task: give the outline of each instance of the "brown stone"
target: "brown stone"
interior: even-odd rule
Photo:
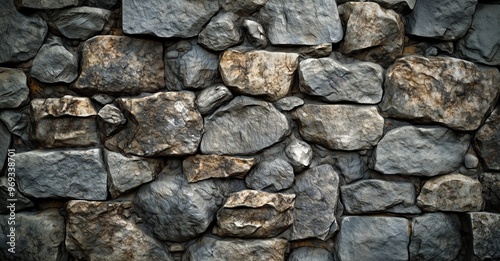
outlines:
[[[183,171],[187,178],[188,182],[196,182],[202,180],[213,178],[244,178],[255,162],[254,158],[241,158],[228,156],[210,155],[196,155],[188,158],[183,161]]]

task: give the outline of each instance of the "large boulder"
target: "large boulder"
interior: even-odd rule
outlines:
[[[489,170],[493,170],[500,171],[500,106],[498,106],[487,119],[483,125],[479,128],[475,135],[473,144],[477,153],[484,163],[484,168]]]

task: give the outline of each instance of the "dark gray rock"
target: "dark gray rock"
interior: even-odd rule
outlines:
[[[264,29],[261,24],[256,21],[248,19],[245,19],[242,24],[242,26],[246,31],[246,35],[249,42],[253,45],[257,47],[261,47],[262,48],[267,46],[268,42],[265,33]]]
[[[467,134],[456,134],[452,130],[442,127],[435,126],[431,127],[425,127],[403,126],[389,131],[380,141],[375,151],[375,170],[379,171],[385,174],[401,174],[421,176],[434,176],[449,173],[459,168],[463,162],[463,158],[469,146],[471,136]]]
[[[229,12],[224,12],[218,14],[212,18],[205,28],[202,30],[198,36],[198,42],[205,47],[212,50],[217,51],[221,51],[226,49],[232,46],[236,45],[242,41],[242,37],[240,27],[239,16],[233,13]]]
[[[122,112],[115,106],[111,104],[107,104],[99,110],[98,114],[98,126],[101,131],[108,137],[116,131],[122,126],[126,123],[126,119]]]
[[[2,121],[10,132],[15,135],[21,138],[24,142],[28,142],[30,138],[29,130],[28,126],[30,125],[30,116],[29,118],[30,110],[30,106],[26,106],[15,110],[4,110],[0,112],[0,121]]]
[[[27,80],[26,76],[23,71],[19,69],[3,68],[0,67],[0,109],[11,108],[15,108],[19,106],[27,99],[29,94],[29,90],[27,84]]]
[[[51,20],[59,32],[66,37],[70,39],[85,40],[100,33],[111,18],[111,11],[104,9],[84,6],[82,7],[78,7],[57,11],[51,14]]]
[[[219,9],[219,1],[192,1],[188,0],[172,1],[167,2],[159,0],[133,0],[123,2],[122,9],[123,31],[127,34],[145,34],[154,35],[160,37],[181,37],[186,38],[194,36],[200,32],[202,28]]]
[[[299,247],[301,248],[294,249],[291,253],[287,260],[288,261],[302,261],[306,260],[323,261],[334,261],[334,259],[331,253],[325,249],[320,248],[308,247]]]
[[[246,177],[245,182],[248,188],[270,192],[275,192],[290,188],[293,184],[294,180],[294,172],[293,168],[289,163],[282,159],[278,158],[271,161],[266,161],[262,162],[254,167]]]
[[[106,94],[96,94],[92,96],[92,100],[93,100],[102,105],[110,104],[114,102],[115,98]]]
[[[483,197],[485,204],[485,210],[488,211],[500,213],[500,173],[481,173],[479,177],[482,187]]]
[[[260,9],[259,16],[262,23],[267,30],[269,40],[274,45],[313,45],[325,43],[337,43],[342,39],[343,31],[335,0],[317,0],[309,1],[306,6],[301,0],[268,0],[265,6]]]
[[[476,133],[473,144],[476,151],[484,163],[484,168],[490,170],[495,170],[500,171],[500,161],[499,163],[500,155],[500,106],[495,109]]]
[[[61,8],[77,6],[79,5],[79,0],[14,0],[14,1],[18,7],[22,8],[39,9],[61,9]]]
[[[365,170],[366,169],[363,163],[361,156],[358,152],[336,151],[329,150],[317,145],[313,145],[312,148],[314,157],[311,163],[312,167],[318,166],[324,164],[328,164],[332,165],[337,172],[343,179],[346,183],[350,183],[357,180],[363,178]]]
[[[472,246],[473,256],[478,260],[496,260],[500,259],[500,251],[498,246],[500,245],[500,214],[495,213],[479,212],[471,212],[473,213],[468,213],[469,225],[472,229]]]
[[[12,181],[10,183],[7,175],[7,171],[5,175],[0,177],[0,204],[3,204],[4,207],[0,209],[0,213],[9,213],[12,211],[7,207],[11,203],[8,199],[15,199],[15,211],[18,212],[34,206],[33,202],[20,193],[17,186],[13,187],[16,191],[13,197],[11,197],[11,191],[9,191],[9,188],[12,188],[12,186],[9,186]]]
[[[49,83],[56,83],[60,82],[65,83],[71,83],[78,77],[78,56],[64,47],[60,39],[53,38],[41,47],[33,61],[33,64],[31,70],[31,76],[39,81]]]
[[[101,155],[101,149],[89,149],[85,150],[50,150],[48,151],[36,150],[15,154],[16,165],[17,183],[21,192],[27,196],[39,198],[68,198],[94,200],[105,200],[107,197],[107,175]]]
[[[304,104],[304,100],[298,97],[294,96],[288,96],[290,97],[285,97],[279,100],[274,103],[275,106],[282,111],[290,111],[294,109],[303,105]]]
[[[8,150],[11,146],[12,138],[11,134],[9,130],[1,121],[0,123],[0,138],[1,136],[0,143],[0,172],[3,168],[5,164],[6,167],[6,162],[8,154]]]
[[[293,141],[289,143],[285,149],[285,154],[288,159],[292,165],[296,169],[302,169],[308,167],[311,163],[313,156],[313,152],[311,146],[307,143],[298,139],[294,139]]]
[[[202,115],[208,115],[223,104],[233,98],[233,96],[231,92],[228,88],[223,85],[215,85],[217,86],[212,86],[205,89],[198,93],[195,103],[196,103],[197,108]]]
[[[337,2],[338,4],[342,4],[348,2],[373,2],[377,3],[382,7],[388,9],[392,9],[400,13],[408,13],[412,11],[415,6],[415,4],[417,0],[372,0],[374,1],[368,0],[353,0],[355,1],[347,0],[338,0]]]
[[[266,4],[267,0],[219,0],[221,6],[224,11],[236,13],[236,14],[248,16],[257,11],[263,6]]]
[[[109,9],[113,9],[117,4],[120,1],[118,0],[85,0],[84,3],[84,5],[94,7]]]

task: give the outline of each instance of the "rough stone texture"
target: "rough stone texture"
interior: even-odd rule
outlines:
[[[99,110],[98,115],[98,126],[101,131],[108,137],[112,134],[116,132],[119,128],[125,124],[127,120],[121,111],[115,106],[111,104],[107,104]]]
[[[160,171],[163,163],[161,159],[146,159],[135,156],[125,156],[119,153],[104,150],[104,159],[109,173],[108,178],[108,183],[109,191],[112,197],[115,198],[145,183],[152,181]]]
[[[266,4],[267,0],[219,0],[221,6],[224,11],[236,13],[242,15],[250,15],[255,12],[259,10],[260,8]]]
[[[285,154],[292,165],[296,168],[300,169],[310,166],[313,156],[313,152],[311,146],[305,142],[300,140],[295,139],[289,143],[285,149]]]
[[[275,106],[282,111],[290,111],[294,109],[303,105],[304,104],[304,100],[298,97],[294,96],[288,96],[290,97],[285,97],[279,100],[274,103]]]
[[[42,44],[48,31],[48,27],[45,21],[40,16],[36,14],[28,16],[20,13],[17,11],[13,1],[5,0],[2,3],[2,7],[0,10],[0,32],[2,36],[2,41],[0,41],[0,64],[10,62],[22,62],[33,58]]]
[[[229,195],[225,203],[217,213],[217,222],[213,232],[219,236],[224,236],[258,238],[265,238],[274,237],[278,235],[288,228],[293,222],[293,217],[292,213],[294,204],[295,195],[263,192],[254,190],[244,190]]]
[[[131,0],[123,2],[122,7],[123,31],[127,34],[147,34],[165,38],[176,37],[188,38],[196,35],[200,32],[202,28],[219,9],[219,1],[192,1],[188,0],[172,1],[150,0]]]
[[[481,184],[478,180],[459,174],[450,174],[430,179],[425,182],[417,199],[418,205],[422,210],[430,212],[439,211],[452,211],[456,212],[479,211],[483,208],[482,188]]]
[[[17,69],[5,68],[0,67],[0,109],[15,108],[19,106],[28,98],[29,92],[26,75],[24,74],[22,70]]]
[[[232,100],[233,96],[229,89],[223,85],[217,85],[215,86],[209,87],[205,89],[198,93],[195,103],[196,103],[197,108],[202,115],[208,115],[219,107],[227,101]]]
[[[288,261],[302,261],[306,260],[323,261],[334,261],[332,254],[325,249],[320,248],[306,247],[299,247],[301,248],[294,249],[291,253],[287,260]]]
[[[341,219],[341,229],[337,235],[335,249],[336,256],[339,261],[358,260],[372,261],[385,260],[389,261],[398,260],[404,261],[408,260],[409,228],[409,222],[405,218],[395,217],[346,216]]]
[[[6,162],[8,154],[8,150],[11,146],[12,138],[11,134],[3,122],[0,121],[0,138],[1,136],[0,143],[0,171],[3,169],[4,165],[7,166],[7,162]]]
[[[484,163],[484,168],[491,170],[495,170],[500,171],[500,107],[497,107],[487,119],[483,126],[477,131],[474,140],[474,146],[478,154]]]
[[[415,6],[416,0],[372,0],[374,1],[368,0],[356,0],[352,1],[348,0],[338,0],[337,2],[338,4],[342,4],[348,2],[374,2],[378,4],[382,7],[388,9],[392,9],[400,13],[408,13],[412,11],[410,10],[413,10]]]
[[[426,58],[419,56],[409,56],[397,60],[388,70],[386,74],[384,99],[380,105],[381,110],[392,117],[417,120],[421,122],[438,122],[455,129],[468,131],[477,129],[488,111],[494,106],[500,91],[497,87],[500,81],[500,74],[497,68],[479,67],[471,62],[453,58],[443,57]]]
[[[482,185],[483,197],[485,204],[485,210],[500,213],[500,173],[480,173],[479,179]]]
[[[246,31],[246,35],[249,42],[254,46],[263,48],[267,46],[268,42],[265,33],[265,31],[261,24],[253,20],[247,19],[245,19],[242,24],[242,26]]]
[[[204,88],[210,86],[214,83],[219,81],[219,71],[218,67],[219,63],[219,59],[217,55],[208,51],[199,45],[193,40],[189,41],[183,40],[167,48],[165,53],[164,60],[166,68],[165,73],[165,77],[167,85],[167,89],[172,90],[195,89]]]
[[[59,82],[66,83],[72,83],[78,76],[78,56],[64,47],[60,39],[53,39],[42,46],[33,61],[33,65],[31,69],[31,76],[42,82],[51,83],[55,83]]]
[[[403,126],[389,131],[380,141],[375,151],[375,170],[379,171],[385,174],[401,174],[421,176],[434,176],[449,173],[457,169],[461,166],[464,156],[469,146],[470,135],[466,134],[456,134],[451,130],[440,126],[425,127]]]
[[[500,250],[498,246],[500,245],[500,214],[483,212],[483,213],[474,212],[468,214],[469,221],[472,234],[472,249],[474,257],[476,257],[480,260],[495,260],[500,259]]]
[[[263,149],[268,147],[281,140],[288,134],[290,126],[285,116],[281,113],[271,104],[266,102],[243,96],[238,96],[227,105],[220,108],[210,116],[205,118],[205,132],[201,144],[201,151],[205,154],[213,154],[246,155],[253,154]]]
[[[226,49],[232,46],[236,45],[242,41],[242,37],[240,29],[239,16],[233,13],[229,12],[222,12],[213,17],[207,25],[200,33],[198,37],[198,42],[202,45],[209,49],[216,51],[221,51]]]
[[[132,206],[132,202],[103,202],[74,200],[67,203],[66,210],[68,214],[67,229],[66,246],[69,252],[75,257],[80,260],[100,260],[104,261],[125,260],[158,260],[173,261],[174,259],[166,252],[162,243],[147,234],[135,224],[130,215],[130,210]],[[115,244],[119,242],[122,244]]]
[[[82,49],[81,74],[73,86],[74,89],[87,92],[101,92],[111,94],[137,94],[143,92],[155,92],[165,86],[164,75],[164,65],[162,60],[163,50],[162,44],[159,42],[122,36],[96,36],[86,41]]]
[[[278,158],[276,159],[262,162],[253,168],[251,172],[246,176],[245,182],[248,188],[270,192],[275,192],[290,188],[293,184],[294,180],[294,170],[292,166],[287,162],[282,159]]]
[[[338,102],[343,101],[370,104],[376,104],[382,99],[383,89],[382,91],[384,69],[380,66],[374,63],[364,62],[349,64],[342,64],[331,58],[321,58],[319,59],[306,59],[300,63],[299,77],[300,79],[300,90],[304,93],[318,97],[328,102]]]
[[[324,164],[331,164],[347,184],[357,180],[361,179],[364,175],[365,167],[361,156],[358,152],[336,151],[329,150],[323,147],[317,145],[313,145],[312,148],[314,157],[311,163],[312,167],[318,166]]]
[[[124,151],[126,153],[141,156],[157,156],[180,155],[192,154],[197,150],[203,130],[203,120],[198,111],[196,111],[194,103],[195,97],[194,93],[188,92],[162,92],[138,98],[120,98],[116,100],[119,106],[128,118],[125,129],[121,131],[106,141],[105,145],[113,151],[113,148]]]
[[[19,192],[17,186],[13,187],[17,190],[13,198],[8,191],[11,187],[9,183],[8,178],[7,174],[0,177],[0,204],[6,207],[0,208],[0,213],[9,213],[12,211],[8,207],[10,203],[9,199],[15,199],[15,212],[21,211],[34,206],[33,202],[20,193]]]
[[[459,254],[462,247],[461,224],[457,216],[453,214],[437,213],[428,213],[414,218],[412,219],[412,230],[409,248],[410,260],[421,261],[429,260],[444,261],[455,260]]]
[[[233,239],[235,240],[220,240],[210,237],[203,237],[188,248],[181,259],[184,261],[197,261],[201,260],[206,261],[225,261],[242,260],[250,258],[253,261],[283,261],[285,258],[285,252],[288,246],[287,241],[282,239],[245,240]]]
[[[99,143],[99,138],[97,133],[96,112],[89,98],[68,96],[60,98],[36,99],[31,101],[33,139],[40,143],[43,147],[51,148],[60,147],[70,147],[74,146],[79,147],[91,146]]]
[[[343,31],[341,23],[338,14],[336,2],[333,0],[317,0],[309,1],[306,6],[301,0],[268,0],[265,6],[259,11],[260,20],[267,29],[270,42],[274,45],[312,45],[326,43],[337,43],[342,39]]]
[[[224,51],[221,57],[220,66],[222,78],[226,85],[232,87],[245,94],[257,96],[262,96],[272,101],[275,101],[286,96],[290,91],[294,73],[298,66],[298,55],[294,53],[275,52],[271,52],[259,50],[255,51],[242,52],[234,50]]]
[[[30,110],[30,106],[25,106],[16,110],[4,110],[0,112],[0,121],[2,121],[10,132],[15,135],[21,138],[24,142],[28,142],[30,138],[29,130],[28,126],[30,123],[30,116],[29,118]],[[4,139],[1,143],[8,141]],[[7,137],[6,134],[2,136]],[[6,145],[0,145],[1,147]],[[6,133],[8,132],[3,132]]]
[[[300,135],[307,141],[320,144],[330,149],[343,150],[352,150],[369,149],[376,145],[382,136],[383,132],[384,119],[379,115],[376,106],[338,105],[324,105],[306,104],[293,112],[292,116],[297,122],[299,126]]]
[[[86,40],[102,31],[107,23],[109,22],[111,15],[111,11],[99,8],[83,6],[84,7],[77,7],[54,12],[51,16],[51,19],[57,29],[61,34],[70,39],[82,40]]]
[[[387,68],[396,58],[402,54],[404,41],[404,25],[399,15],[392,10],[388,10],[381,8],[378,4],[369,2],[360,3],[356,2],[349,2],[339,6],[339,14],[346,29],[344,40],[341,44],[340,49],[342,53],[348,54],[358,59],[377,63]]]
[[[196,155],[187,158],[183,162],[183,171],[189,183],[212,178],[244,178],[255,163],[254,158],[241,158],[228,156],[210,155]]]
[[[107,197],[107,175],[101,155],[101,149],[88,149],[86,150],[51,150],[47,151],[35,150],[16,154],[14,158],[16,162],[16,168],[17,184],[20,190],[24,195],[39,198],[68,198],[94,200],[105,200]]]
[[[10,221],[15,221],[15,225],[9,226],[9,215],[0,215],[0,230],[1,232],[0,239],[3,245],[0,249],[0,258],[7,261],[14,260],[35,260],[58,261],[64,261],[69,258],[64,246],[65,234],[65,222],[64,218],[57,209],[48,209],[43,211],[33,212],[27,212],[17,213],[14,219],[10,219]],[[7,235],[11,233],[10,228],[15,228],[15,254],[8,252],[10,239]]]
[[[77,6],[79,5],[79,1],[77,0],[14,0],[15,4],[21,8],[40,9],[61,9],[61,8]]]
[[[349,185],[341,186],[341,195],[345,213],[352,214],[360,214],[374,212],[420,213],[419,209],[415,207],[416,195],[415,188],[411,183],[403,182],[398,182],[378,180],[370,179],[372,180],[364,180]]]

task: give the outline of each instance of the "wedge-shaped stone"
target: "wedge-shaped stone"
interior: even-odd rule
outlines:
[[[244,178],[255,162],[253,158],[241,158],[228,156],[210,155],[196,155],[188,158],[183,161],[183,171],[189,182],[196,182],[202,180],[213,178]]]

